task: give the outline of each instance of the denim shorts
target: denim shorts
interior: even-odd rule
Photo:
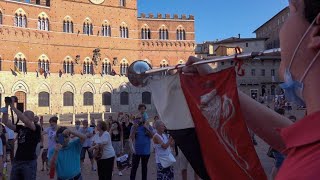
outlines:
[[[25,161],[18,161],[14,160],[12,166],[10,178],[10,180],[36,180],[37,166],[37,160]]]

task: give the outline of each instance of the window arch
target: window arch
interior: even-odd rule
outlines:
[[[106,75],[105,74],[111,75],[112,73],[112,66],[109,60],[110,59],[105,59],[102,64],[102,74]]]
[[[3,15],[1,9],[0,12],[0,24],[3,24]]]
[[[110,37],[111,35],[111,27],[108,21],[106,20],[105,20],[102,25],[102,31],[101,29],[102,35],[103,36],[105,36]]]
[[[15,13],[14,25],[18,27],[22,27],[26,28],[27,26],[27,17],[25,11],[23,9],[19,8]]]
[[[142,104],[151,104],[151,93],[149,92],[143,92],[142,95]]]
[[[160,64],[160,68],[164,67],[168,67],[169,65],[167,60],[162,60],[162,62]]]
[[[181,60],[178,61],[178,64],[185,64],[185,61],[181,59]]]
[[[73,33],[74,32],[73,27],[73,21],[71,17],[70,16],[66,16],[63,21],[63,32],[69,33]]]
[[[88,57],[86,57],[83,64],[83,74],[92,74],[93,76],[94,72],[94,66],[92,60]]]
[[[186,34],[184,28],[181,26],[180,25],[177,29],[176,33],[177,39],[178,40],[186,40]]]
[[[20,72],[26,73],[27,71],[27,64],[26,57],[23,55],[25,54],[19,53],[14,57],[14,69],[19,71]]]
[[[127,26],[126,23],[122,23],[120,27],[120,37],[123,38],[129,38],[129,31]]]
[[[86,18],[83,24],[83,34],[89,35],[93,35],[93,26],[91,20],[88,18]]]
[[[141,30],[141,39],[151,39],[151,32],[150,28],[146,25],[144,25]]]
[[[84,106],[92,106],[93,104],[93,93],[91,92],[85,92],[83,96],[84,99],[82,100],[84,100],[83,103]]]
[[[169,38],[168,30],[166,26],[164,25],[162,25],[159,30],[159,39],[162,40],[168,40]]]
[[[119,3],[121,7],[125,7],[126,5],[126,1],[124,0],[119,0]]]
[[[74,104],[74,94],[72,92],[68,91],[64,93],[63,96],[63,106],[73,106]]]
[[[49,62],[49,58],[44,54],[40,56],[39,55],[38,62],[38,71],[42,72],[41,71],[41,69],[46,72],[49,72],[50,69],[49,64],[50,66]]]
[[[124,91],[120,93],[120,105],[129,105],[129,93],[125,91]]]
[[[50,103],[50,94],[47,92],[40,92],[38,95],[38,103],[39,107],[49,107]]]
[[[74,72],[74,64],[72,58],[69,56],[67,56],[64,60],[63,65],[64,73],[69,74],[73,74]]]
[[[128,61],[124,59],[123,59],[120,65],[120,75],[127,75],[128,65],[129,67],[128,62]]]
[[[41,30],[49,31],[49,19],[46,13],[42,12],[42,13],[38,15],[38,29]]]
[[[110,92],[104,92],[102,95],[102,105],[106,106],[110,106],[111,104],[111,97],[112,99],[111,94]]]

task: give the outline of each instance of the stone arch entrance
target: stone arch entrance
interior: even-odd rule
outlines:
[[[26,93],[22,91],[17,91],[15,94],[16,97],[18,98],[17,109],[22,110],[23,113],[26,109],[26,101],[27,103],[26,99],[27,101]]]

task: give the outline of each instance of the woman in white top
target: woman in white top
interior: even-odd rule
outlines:
[[[106,122],[102,121],[98,121],[96,128],[97,128],[98,133],[96,133],[92,140],[93,140],[93,146],[89,149],[92,150],[97,150],[102,149],[102,154],[101,158],[97,158],[98,173],[99,179],[100,180],[111,180],[112,178],[112,174],[115,156],[115,152],[112,145],[110,135],[107,130],[107,126]]]
[[[163,122],[159,120],[158,120],[154,123],[154,127],[155,127],[157,132],[155,134],[153,138],[154,145],[155,149],[155,154],[157,166],[157,180],[173,180],[174,178],[174,173],[173,166],[167,167],[168,168],[163,168],[160,162],[159,157],[159,156],[166,155],[170,154],[171,152],[170,145],[173,144],[173,140],[172,137],[168,138],[168,135],[164,133],[165,131],[165,126]]]

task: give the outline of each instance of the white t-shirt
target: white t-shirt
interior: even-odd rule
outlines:
[[[99,134],[101,133],[97,132],[94,137],[93,135],[92,141],[97,144],[105,144],[103,150],[102,158],[100,159],[107,159],[115,156],[115,152],[113,147],[112,144],[110,134],[106,131],[101,135],[103,136],[99,136]]]

